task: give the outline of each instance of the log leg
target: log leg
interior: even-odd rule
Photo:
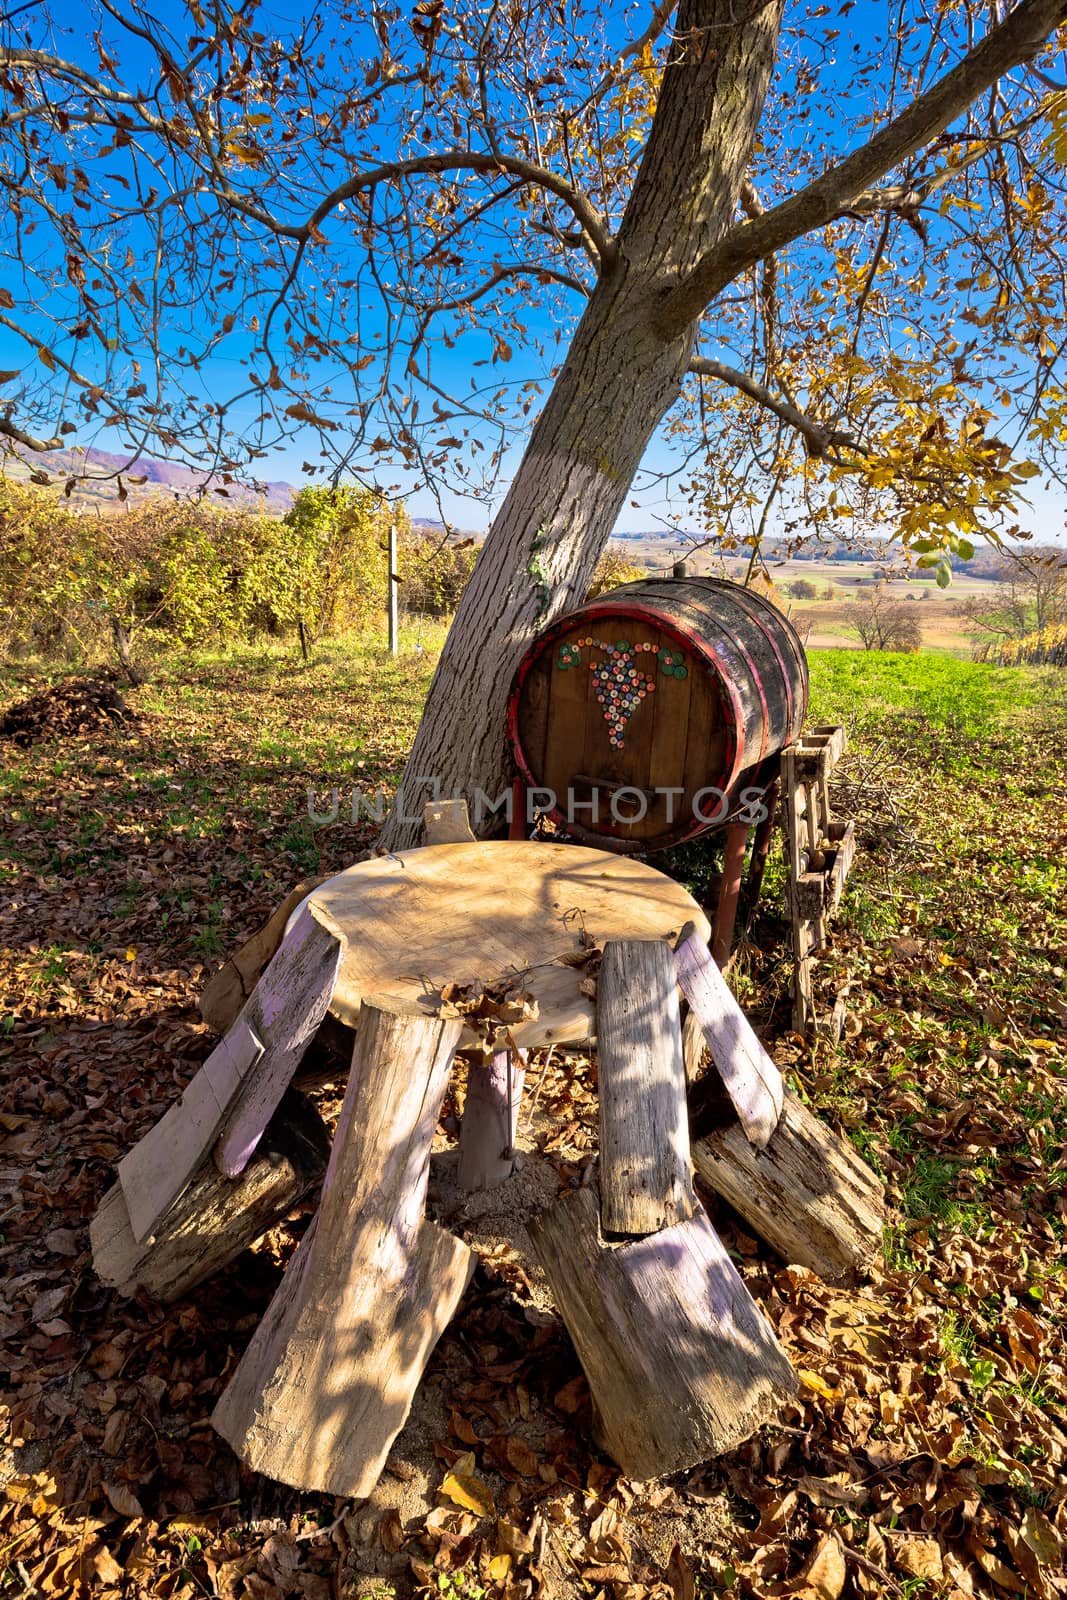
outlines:
[[[459,1140],[458,1184],[466,1192],[489,1189],[505,1181],[513,1171],[519,1107],[525,1079],[525,1068],[521,1058],[513,1058],[510,1050],[497,1051],[487,1066],[472,1064],[469,1069],[468,1088]]]
[[[406,1417],[422,1373],[469,1280],[474,1260],[467,1246],[424,1217],[431,1143],[462,1023],[457,1020],[393,1015],[365,1002],[358,1021],[352,1067],[313,1235],[306,1239],[215,1410],[212,1423],[249,1466],[295,1487],[360,1499],[370,1494]]]
[[[612,1246],[598,1232],[598,1199],[592,1186],[569,1195],[529,1224],[530,1237],[588,1379],[604,1446],[629,1476],[644,1480],[676,1472],[735,1447],[771,1417],[797,1387],[792,1368],[771,1327],[748,1292],[702,1208],[689,1219],[640,1240]]]
[[[681,931],[675,953],[675,970],[680,987],[700,1025],[714,1063],[736,1109],[748,1138],[759,1146],[767,1144],[781,1113],[784,1089],[781,1072],[768,1055],[741,1010],[703,940],[690,922]]]
[[[258,1150],[237,1180],[222,1177],[208,1155],[183,1193],[143,1243],[135,1239],[121,1184],[116,1182],[104,1198],[90,1227],[94,1269],[102,1281],[131,1296],[141,1287],[164,1303],[174,1301],[225,1267],[260,1236],[293,1212],[300,1201],[316,1189],[326,1169],[330,1145],[326,1124],[303,1095],[290,1090],[272,1120]]]
[[[866,1272],[881,1248],[885,1201],[881,1183],[849,1143],[819,1121],[791,1091],[786,1091],[782,1116],[766,1148],[756,1149],[736,1121],[694,1141],[692,1153],[698,1178],[725,1198],[748,1224],[790,1264],[805,1266],[830,1283],[851,1283]]]
[[[715,918],[712,948],[713,957],[720,968],[726,963],[731,949],[739,895],[743,874],[748,828],[745,823],[735,823],[725,829],[723,870]]]

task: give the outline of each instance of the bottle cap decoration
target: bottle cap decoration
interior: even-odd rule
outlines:
[[[653,671],[639,670],[639,657],[654,655],[664,676],[684,678],[689,674],[683,652],[660,648],[651,642],[607,641],[585,636],[578,640],[561,643],[556,662],[558,670],[568,670],[582,666],[582,650],[602,651],[602,660],[589,663],[596,698],[608,727],[609,742],[614,748],[623,749],[625,728],[640,703],[656,690],[655,661],[641,662],[642,667],[650,667]]]

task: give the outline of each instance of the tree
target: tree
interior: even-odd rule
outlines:
[[[1020,639],[1029,634],[1067,623],[1067,553],[1053,546],[1039,546],[1025,553],[1006,556],[994,570],[993,581],[987,593],[970,596],[959,609],[959,614],[987,639]]]
[[[788,587],[789,594],[795,599],[803,601],[810,601],[818,598],[818,590],[816,585],[808,579],[799,579],[792,582]]]
[[[2,54],[9,283],[0,322],[33,358],[16,372],[3,431],[24,445],[51,446],[94,420],[124,428],[134,449],[159,445],[231,475],[294,429],[316,429],[329,466],[388,490],[408,479],[469,484],[504,459],[508,414],[531,415],[541,382],[450,384],[449,348],[474,349],[491,379],[524,343],[543,350],[552,336],[528,311],[535,292],[554,298],[559,336],[574,320],[560,302],[574,295],[582,311],[464,595],[435,678],[402,793],[416,815],[420,773],[453,787],[501,787],[506,777],[502,712],[512,666],[534,632],[583,595],[650,441],[672,410],[692,453],[692,428],[706,441],[688,488],[725,542],[748,514],[755,537],[775,504],[819,522],[885,519],[947,583],[947,558],[1010,523],[1022,487],[1039,469],[1020,449],[1054,460],[1065,418],[1056,372],[1065,314],[1058,255],[1064,200],[1046,170],[1067,155],[1067,99],[1050,37],[1067,15],[1067,0],[1023,0],[1009,12],[987,0],[899,1],[885,34],[849,33],[849,4],[790,8],[770,0],[661,0],[636,36],[577,1],[500,0],[486,12],[421,0],[414,10],[338,10],[335,36],[316,20],[283,36],[258,31],[253,3],[238,11],[195,1],[166,28],[136,6],[103,0],[91,56],[57,53],[45,8],[18,14]],[[243,371],[235,392],[220,395],[215,378],[228,347]],[[385,835],[392,847],[413,836],[394,814]],[[390,457],[402,477],[383,482]]]
[[[865,650],[880,650],[910,653],[920,650],[922,645],[922,633],[917,614],[911,612],[906,604],[894,599],[885,586],[877,586],[848,608],[848,618],[854,627]]]

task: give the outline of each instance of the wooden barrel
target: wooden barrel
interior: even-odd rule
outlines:
[[[807,708],[808,674],[802,642],[784,614],[751,590],[718,578],[646,579],[612,591],[563,616],[534,641],[517,669],[509,705],[509,734],[518,768],[530,789],[552,792],[532,797],[569,835],[622,850],[647,850],[675,844],[722,823],[744,802],[740,793],[772,767],[771,757],[798,737]]]

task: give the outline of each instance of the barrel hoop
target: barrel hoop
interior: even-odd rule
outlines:
[[[755,608],[751,609],[745,607],[746,613],[766,639],[780,667],[785,691],[787,707],[787,723],[791,733],[794,728],[795,709],[791,675],[787,668],[785,660],[774,632]],[[742,595],[746,598],[758,599],[758,596],[749,596],[748,590],[742,590]],[[740,595],[737,599],[737,604],[743,604]]]
[[[791,743],[798,737],[806,714],[809,690],[809,675],[806,655],[798,633],[788,617],[756,591],[723,579],[708,576],[693,579],[673,580],[641,580],[614,592],[618,594],[649,584],[656,598],[677,605],[687,605],[686,592],[691,583],[697,592],[706,586],[727,595],[739,605],[746,616],[768,640],[782,670],[783,685],[787,699],[788,730],[786,743]],[[780,630],[790,648],[803,690],[799,700],[794,700],[792,675],[786,668],[786,663],[775,637],[776,630]],[[772,619],[774,627],[769,627],[766,619]],[[712,617],[715,622],[720,626],[719,619]]]
[[[789,642],[804,690],[802,704],[793,706],[792,678],[770,632],[762,621],[751,611],[747,612],[769,637],[782,666],[787,696],[792,707],[790,718],[790,742],[798,737],[806,714],[809,691],[809,673],[806,654],[799,634],[789,618],[769,601],[754,590],[743,588],[742,592],[747,600],[758,609],[772,616],[776,625],[781,628]],[[719,589],[731,591],[738,587],[723,579],[710,579]]]
[[[595,621],[607,616],[631,618],[666,633],[691,650],[697,659],[707,664],[731,710],[733,721],[724,723],[726,775],[721,786],[728,792],[739,774],[741,753],[736,730],[745,726],[744,710],[736,687],[723,670],[714,652],[698,633],[642,604],[612,602],[606,597],[564,614],[539,635],[533,648],[528,649],[519,664],[509,697],[507,719],[508,735],[521,775],[532,786],[537,787],[537,779],[530,766],[518,732],[519,706],[524,683],[536,660],[580,617]],[[563,813],[554,808],[549,814],[557,823],[567,826]]]

